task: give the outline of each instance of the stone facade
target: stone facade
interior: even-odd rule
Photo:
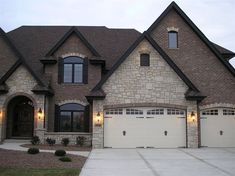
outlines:
[[[34,105],[34,134],[39,136],[42,140],[43,139],[43,135],[41,132],[37,133],[43,129],[43,119],[39,120],[37,117],[37,112],[40,107],[44,113],[44,111],[44,103],[45,99],[44,95],[37,95],[35,94],[31,91],[37,83],[35,79],[34,78],[25,67],[21,65],[8,79],[6,82],[9,88],[9,92],[6,94],[0,95],[0,107],[2,111],[2,116],[1,123],[0,123],[2,127],[0,130],[1,132],[0,141],[4,140],[6,138],[6,134],[7,114],[7,106],[11,99],[17,96],[24,96],[28,97],[33,103]],[[44,115],[47,119],[47,114],[43,113],[45,114]]]
[[[170,57],[183,72],[194,84],[200,91],[203,94],[207,96],[200,104],[200,106],[205,105],[217,103],[224,103],[235,104],[235,78],[208,47],[182,18],[176,11],[172,9],[161,21],[157,26],[151,33],[151,35],[160,46]],[[178,28],[178,49],[168,49],[168,28]]]
[[[185,92],[189,89],[186,85],[181,79],[152,46],[144,39],[108,79],[105,83],[102,88],[106,94],[106,98],[103,100],[97,100],[93,101],[93,122],[95,123],[96,112],[103,112],[105,106],[112,105],[123,104],[146,103],[155,103],[169,105],[182,106],[186,107],[188,113],[187,117],[190,118],[190,114],[193,110],[197,114],[197,105],[196,101],[187,101],[185,98]],[[198,147],[198,140],[197,123],[192,123],[189,118],[187,124],[188,142],[188,147]],[[93,124],[93,148],[103,148],[103,126],[98,126],[98,127]],[[140,51],[148,51],[150,54],[150,66],[148,67],[140,66]]]

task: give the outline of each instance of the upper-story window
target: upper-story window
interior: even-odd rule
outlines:
[[[88,74],[87,73],[88,69],[87,65],[87,58],[83,58],[75,56],[68,56],[70,57],[62,58],[60,62],[59,76],[59,82],[68,83],[87,83],[87,78]]]
[[[168,34],[168,46],[170,49],[174,49],[178,48],[178,32],[174,31],[169,31]]]
[[[140,66],[150,66],[150,55],[146,53],[142,53],[144,54],[140,54]]]

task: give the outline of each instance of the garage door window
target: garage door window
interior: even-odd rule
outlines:
[[[223,115],[235,115],[235,110],[233,109],[223,109]]]
[[[119,109],[110,109],[106,110],[105,114],[108,115],[122,115],[123,113],[123,109],[117,108]]]
[[[218,109],[212,109],[208,110],[202,111],[202,115],[218,115]]]
[[[167,114],[170,115],[184,115],[184,110],[176,109],[167,109]]]
[[[129,115],[142,115],[143,114],[143,110],[133,109],[128,108],[127,110],[126,108],[126,114]]]
[[[149,115],[163,115],[164,113],[164,109],[162,108],[160,109],[156,109],[148,110],[147,113]]]

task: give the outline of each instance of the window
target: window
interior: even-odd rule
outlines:
[[[218,115],[218,109],[212,109],[208,110],[202,111],[202,115]]]
[[[110,109],[106,110],[105,114],[108,115],[119,115],[123,114],[123,109],[119,108],[117,109]]]
[[[150,55],[148,54],[140,54],[140,66],[150,66]]]
[[[184,115],[184,110],[176,109],[167,109],[167,114],[170,115]]]
[[[235,115],[235,110],[233,109],[223,109],[223,115]]]
[[[62,132],[85,132],[86,130],[86,125],[87,121],[84,116],[85,107],[79,104],[74,103],[71,103],[67,104],[60,106],[59,111],[59,131]]]
[[[130,108],[126,109],[126,114],[129,115],[142,115],[143,114],[143,110],[133,109],[128,109]]]
[[[76,83],[80,83],[87,84],[88,82],[88,59],[75,56],[70,56],[65,58],[61,58],[60,57],[58,67],[59,65],[58,72],[58,83],[71,83],[75,84]]]
[[[175,31],[172,31],[168,32],[168,46],[171,50],[172,49],[178,48],[178,33]]]
[[[147,111],[147,115],[163,115],[164,113],[164,109],[162,108],[160,109],[155,109],[149,110]]]

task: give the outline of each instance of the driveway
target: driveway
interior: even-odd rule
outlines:
[[[200,149],[96,149],[92,150],[86,163],[82,170],[80,176],[231,176],[235,176],[235,148],[202,148]]]

